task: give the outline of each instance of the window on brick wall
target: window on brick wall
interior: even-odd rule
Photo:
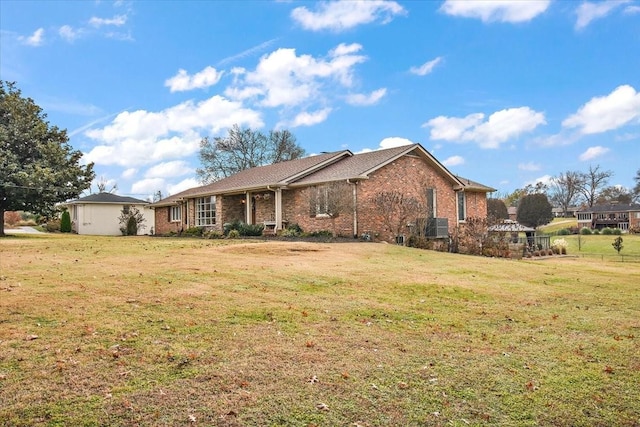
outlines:
[[[310,215],[322,217],[323,216],[328,216],[329,210],[329,189],[326,185],[311,187]]]
[[[427,188],[425,194],[426,200],[427,218],[436,218],[436,190],[433,188]]]
[[[215,224],[216,214],[216,209],[215,205],[216,201],[216,196],[209,196],[196,199],[196,226],[207,226]]]
[[[172,222],[181,222],[182,218],[182,208],[181,204],[176,206],[171,206],[169,209],[169,221]]]
[[[466,215],[466,196],[465,192],[461,191],[457,192],[458,221],[461,222],[465,221]]]

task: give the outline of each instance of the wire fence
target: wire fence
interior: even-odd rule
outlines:
[[[636,255],[614,254],[603,254],[583,253],[579,253],[575,255],[581,258],[610,262],[636,263],[640,263],[640,256]]]

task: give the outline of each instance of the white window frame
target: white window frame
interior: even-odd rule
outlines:
[[[196,226],[210,226],[216,224],[216,196],[207,196],[205,197],[200,197],[195,200],[196,210],[195,208],[196,219],[195,217]]]
[[[180,205],[169,206],[170,212],[169,214],[170,222],[181,222],[182,220],[182,206]]]

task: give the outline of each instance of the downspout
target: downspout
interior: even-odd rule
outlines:
[[[353,234],[354,238],[358,238],[358,227],[357,212],[358,214],[357,207],[357,181],[352,182],[349,178],[345,181],[352,186],[352,193],[353,215]]]

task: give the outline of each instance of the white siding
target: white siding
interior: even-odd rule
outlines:
[[[77,218],[74,224],[74,229],[78,234],[91,235],[121,235],[119,219],[122,209],[124,205],[120,204],[92,203],[77,204]],[[149,234],[154,226],[155,216],[153,210],[142,205],[129,205],[137,208],[143,215],[146,220],[143,224],[145,227],[137,231],[139,235]]]

